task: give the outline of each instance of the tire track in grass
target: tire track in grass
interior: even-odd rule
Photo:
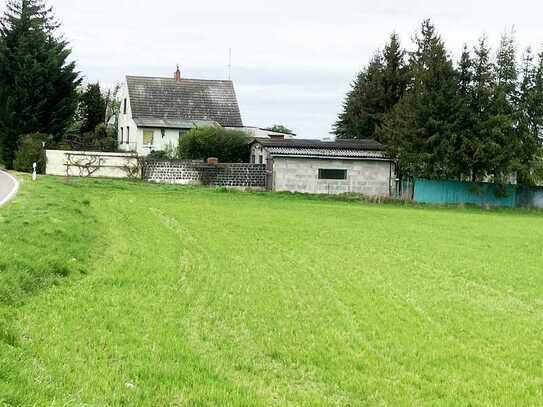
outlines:
[[[224,320],[218,324],[211,309],[198,299],[205,297],[196,295],[190,313],[183,319],[183,324],[195,349],[211,364],[215,364],[218,374],[225,375],[232,381],[245,388],[250,392],[255,391],[259,397],[263,397],[275,404],[287,403],[292,396],[290,393],[295,392],[301,400],[305,396],[334,404],[345,404],[347,399],[335,385],[318,380],[313,372],[306,367],[292,368],[283,361],[275,359],[262,350],[246,325],[241,330],[233,328]],[[194,271],[206,273],[203,264],[208,264],[205,253],[209,250],[197,241],[178,220],[158,209],[153,207],[152,211],[162,224],[175,234],[179,240],[190,244],[191,251],[180,258],[180,268],[185,270],[188,266]],[[215,337],[219,331],[221,338],[254,363],[255,373],[246,372],[242,375],[235,369],[222,363],[218,367],[214,359],[223,360],[225,350],[217,347],[209,340],[203,340],[212,331]],[[285,394],[277,389],[277,382],[289,390],[289,394]],[[229,258],[238,258],[238,262],[245,259],[232,253]],[[262,376],[268,377],[270,381],[266,380]]]
[[[183,226],[176,218],[157,208],[150,208],[153,214],[177,239],[185,249],[181,251],[178,260],[178,267],[182,276],[179,282],[188,298],[186,312],[180,322],[186,337],[191,345],[191,349],[211,366],[215,374],[228,380],[239,388],[243,388],[246,393],[253,394],[254,401],[258,400],[258,394],[253,392],[254,388],[246,383],[236,379],[235,375],[231,375],[229,371],[217,365],[217,360],[222,360],[224,350],[212,349],[207,341],[202,341],[202,337],[216,336],[218,331],[216,324],[210,329],[206,329],[201,320],[210,319],[214,316],[210,308],[205,304],[204,297],[198,291],[199,282],[204,281],[201,275],[209,272],[208,248],[199,242],[188,229]],[[227,329],[224,323],[222,333]]]

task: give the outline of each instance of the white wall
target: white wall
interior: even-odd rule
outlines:
[[[132,117],[132,113],[127,84],[125,82],[122,87],[118,134],[118,147],[120,151],[135,152],[141,156],[147,156],[152,150],[157,151],[164,150],[166,146],[170,143],[172,147],[177,148],[179,140],[179,131],[182,129],[164,129],[164,136],[163,138],[161,129],[157,128],[146,128],[138,127]],[[154,135],[154,140],[153,145],[143,145],[143,131],[153,131]],[[127,127],[130,127],[130,135],[129,144],[126,143],[127,133]],[[127,113],[124,115],[124,101],[125,97],[127,101]],[[123,135],[123,144],[120,144],[121,140],[121,132]]]
[[[138,159],[134,154],[126,153],[92,152],[53,150],[46,150],[46,156],[47,160],[46,167],[46,175],[69,176],[83,176],[98,177],[121,178],[128,178],[132,171],[137,175],[138,163]]]
[[[262,145],[258,143],[254,143],[251,147],[250,152],[250,162],[258,164],[263,163],[261,164],[266,164],[268,158],[268,154],[267,149],[262,146]],[[260,156],[262,156],[262,162],[260,162]]]
[[[283,191],[322,194],[357,193],[369,196],[390,196],[390,191],[394,186],[394,166],[390,161],[370,160],[324,159],[320,159],[285,157],[273,157],[273,182],[275,191]],[[319,169],[347,169],[347,180],[323,180],[318,178]]]
[[[138,155],[142,156],[146,156],[152,151],[159,151],[164,150],[169,144],[176,150],[179,143],[179,133],[180,129],[164,129],[164,137],[162,134],[162,129],[156,128],[139,128],[137,135],[137,150]],[[153,131],[153,145],[143,145],[143,135],[144,131]]]
[[[122,151],[137,151],[137,139],[139,136],[140,130],[132,118],[132,113],[130,101],[128,94],[128,88],[126,82],[122,85],[120,113],[118,126],[118,148]],[[127,103],[127,113],[124,115],[124,101],[126,97]],[[130,137],[127,144],[127,127],[130,127]],[[120,144],[121,140],[121,133],[123,133],[123,144]]]

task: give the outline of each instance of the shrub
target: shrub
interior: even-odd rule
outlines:
[[[21,137],[18,143],[18,148],[15,153],[15,157],[13,163],[14,170],[25,172],[32,172],[33,168],[33,163],[37,162],[37,172],[44,173],[46,162],[45,149],[43,148],[43,144],[51,140],[51,136],[39,133],[33,133]]]
[[[209,127],[193,129],[181,138],[178,149],[179,158],[184,159],[206,159],[210,157],[216,157],[223,162],[244,162],[248,161],[249,155],[248,137],[244,132],[235,130],[230,130],[222,128]]]
[[[114,129],[103,124],[98,124],[94,131],[82,133],[72,132],[66,134],[62,141],[57,146],[58,148],[66,150],[89,150],[108,151],[112,152],[117,151],[117,141]]]
[[[154,151],[154,150],[150,152],[146,158],[148,159],[155,160],[162,160],[169,159],[168,153],[165,151],[160,151],[162,150],[156,151]]]
[[[98,139],[95,144],[97,148],[100,151],[104,151],[113,152],[117,150],[117,141],[115,138],[109,137],[105,137],[107,138]]]
[[[165,149],[156,151],[155,150],[151,151],[149,155],[147,157],[148,159],[161,160],[173,160],[177,158],[178,158],[178,149],[174,147],[173,147],[171,143],[169,143],[163,148]]]

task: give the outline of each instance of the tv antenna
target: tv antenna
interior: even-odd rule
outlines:
[[[232,50],[233,49],[229,48],[228,69],[228,80],[231,80],[231,76],[232,60]]]

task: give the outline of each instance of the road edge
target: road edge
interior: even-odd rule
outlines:
[[[2,170],[0,170],[0,174],[1,173],[5,174],[14,181],[14,186],[12,190],[10,191],[6,197],[0,200],[0,207],[2,207],[10,201],[14,197],[18,190],[20,186],[20,184],[16,177],[13,176],[7,172]]]

